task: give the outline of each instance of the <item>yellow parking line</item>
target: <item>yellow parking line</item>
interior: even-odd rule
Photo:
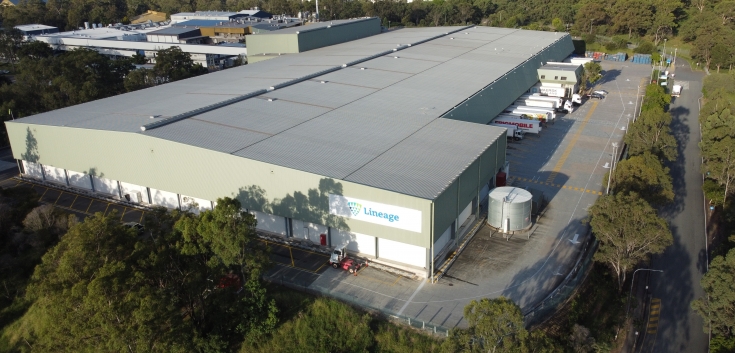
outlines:
[[[78,194],[77,194],[74,199],[72,203],[69,207],[71,209],[73,209],[73,206],[75,202],[79,196]]]
[[[123,218],[127,209],[127,207],[124,207],[124,209],[121,216],[121,223],[123,220]]]
[[[392,286],[396,284],[401,278],[400,276],[397,276],[396,281],[395,281],[390,285]]]
[[[291,247],[288,247],[290,256],[292,262],[292,266],[295,267],[296,267],[294,261],[292,253]]]
[[[110,205],[110,203],[107,203],[107,206],[103,214],[103,216],[106,215],[107,212]]]
[[[65,192],[60,192],[60,193],[53,205],[55,206],[58,201],[60,198],[64,193]]]
[[[91,206],[95,200],[94,199],[90,199],[90,203],[87,208],[85,212],[85,213],[89,213],[89,208],[90,210]]]
[[[144,216],[144,212],[142,211],[141,210],[141,215],[140,219],[138,223],[142,223],[143,221]]]
[[[599,102],[595,101],[577,130],[575,134],[570,141],[557,163],[553,169],[547,180],[549,182],[553,182],[558,173],[560,172],[565,162],[569,156],[573,149],[577,141],[581,135],[586,125],[589,121],[595,110]]]
[[[317,272],[323,268],[328,262],[326,262],[320,266],[315,272]]]
[[[45,190],[44,192],[40,198],[39,197],[39,202],[41,201],[47,192],[48,192],[49,188],[46,188],[46,192]]]

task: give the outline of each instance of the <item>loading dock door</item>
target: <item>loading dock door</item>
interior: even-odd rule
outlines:
[[[426,266],[426,249],[421,247],[381,238],[377,240],[379,248],[378,251],[380,259],[386,259],[423,268]]]

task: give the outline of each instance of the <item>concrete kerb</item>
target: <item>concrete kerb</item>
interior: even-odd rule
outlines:
[[[523,313],[526,324],[532,327],[540,325],[547,321],[552,315],[549,315],[534,325],[530,325],[529,322],[535,315],[537,310],[545,306],[546,303],[558,295],[560,290],[569,284],[575,277],[578,273],[581,264],[586,263],[594,254],[598,244],[596,240],[592,235],[590,230],[588,230],[588,237],[583,249],[580,252],[574,265],[562,282],[561,282],[544,298],[535,305]],[[556,305],[555,312],[573,298],[579,287],[577,287],[570,292],[568,297]],[[589,268],[584,273],[580,283],[584,280],[589,272]]]
[[[334,247],[324,247],[313,243],[309,241],[295,238],[284,238],[282,235],[259,230],[255,233],[257,233],[260,238],[267,241],[305,250],[321,253],[329,257],[334,249]],[[376,262],[372,259],[356,256],[351,254],[351,256],[368,263],[368,266],[383,271],[402,276],[409,279],[420,280],[420,278],[414,273],[380,263]]]

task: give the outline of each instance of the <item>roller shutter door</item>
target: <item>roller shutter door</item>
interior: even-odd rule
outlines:
[[[294,238],[302,239],[311,241],[315,244],[320,244],[320,234],[327,234],[328,230],[326,226],[318,224],[297,220],[294,219],[292,222],[292,234]]]
[[[433,255],[434,257],[438,256],[441,252],[449,243],[451,237],[451,233],[452,225],[445,230],[439,238],[434,244]]]
[[[57,183],[67,185],[66,179],[66,175],[64,169],[46,165],[43,165],[44,172],[45,176],[45,180]]]
[[[386,259],[419,267],[425,268],[426,264],[426,249],[421,247],[380,238],[378,241],[379,249],[379,259]]]
[[[41,180],[43,180],[43,176],[42,167],[40,164],[32,162],[24,161],[22,161],[23,167],[25,174],[23,175],[27,176]]]
[[[119,196],[119,193],[117,181],[108,179],[102,177],[92,176],[94,185],[94,190],[97,192],[111,195],[115,196]]]
[[[460,226],[464,225],[464,223],[470,216],[472,212],[472,202],[470,202],[464,209],[460,214],[458,218],[458,223],[456,223]]]
[[[67,171],[68,176],[69,180],[69,185],[78,188],[82,189],[91,190],[92,186],[91,181],[91,177],[87,174],[71,171]]]
[[[175,193],[165,191],[152,188],[149,188],[150,192],[151,204],[165,207],[171,209],[175,209],[179,207],[178,195]]]
[[[337,247],[344,247],[348,250],[354,252],[365,255],[373,256],[374,257],[376,253],[375,237],[368,235],[341,230],[333,229],[331,235],[332,246]]]
[[[187,196],[181,195],[181,202],[183,210],[189,209],[192,213],[197,214],[203,211],[212,209],[212,202],[208,200]]]
[[[148,203],[148,198],[147,191],[146,187],[138,185],[122,182],[120,182],[120,186],[124,200],[135,203]]]
[[[285,237],[287,235],[285,218],[278,216],[264,213],[256,211],[249,211],[256,217],[257,223],[256,229],[268,232],[277,234]]]

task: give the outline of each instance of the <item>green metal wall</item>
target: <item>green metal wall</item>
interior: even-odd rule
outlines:
[[[504,131],[496,137],[489,136],[488,139],[495,139],[495,141],[464,171],[435,199],[434,214],[434,237],[439,237],[455,220],[466,206],[476,197],[486,182],[492,178],[504,164],[506,159],[506,149],[507,145],[506,134]]]
[[[248,57],[260,54],[297,53],[299,52],[298,34],[257,34],[246,36],[246,42]]]
[[[561,61],[571,54],[574,49],[570,35],[565,35],[556,42],[540,52],[528,61],[509,71],[507,75],[486,87],[468,100],[446,113],[443,117],[445,118],[485,124],[489,123],[495,116],[512,103],[538,81],[537,69],[544,63],[551,61]]]
[[[382,31],[379,18],[371,18],[351,23],[336,25],[331,28],[325,28],[309,31],[309,25],[303,27],[304,31],[298,34],[294,33],[289,34],[267,33],[246,36],[246,43],[249,56],[254,56],[260,54],[297,53],[346,42],[378,34]]]
[[[300,33],[298,41],[299,51],[302,52],[358,39],[378,34],[381,32],[381,24],[379,18],[373,18],[358,22],[341,25],[330,28]],[[308,29],[308,26],[304,28]]]
[[[133,133],[106,131],[6,122],[14,157],[52,166],[208,200],[229,196],[238,198],[246,208],[344,229],[366,234],[427,248],[431,246],[431,200],[419,198],[278,166],[184,144]],[[336,219],[328,215],[328,203],[316,202],[309,196],[311,191],[333,193],[422,211],[422,232],[418,233],[361,221]],[[289,197],[294,197],[291,203],[280,202]]]

